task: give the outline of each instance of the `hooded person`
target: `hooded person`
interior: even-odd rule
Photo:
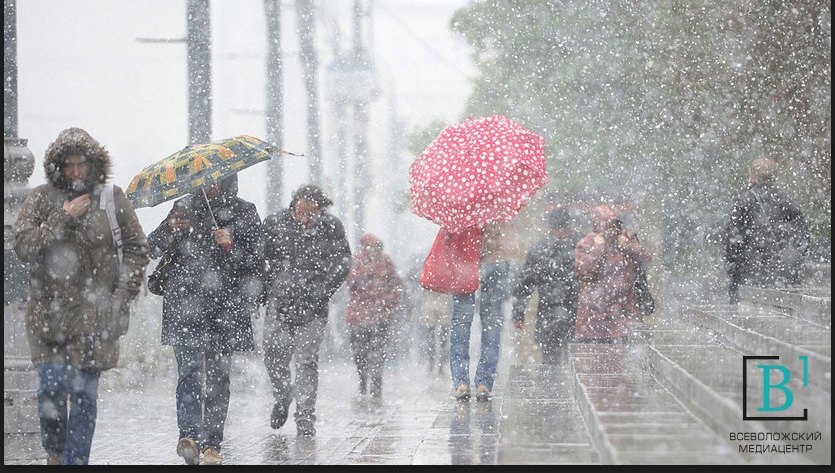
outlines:
[[[176,400],[179,436],[177,451],[187,464],[199,464],[201,451],[203,464],[222,464],[220,453],[230,398],[230,366],[233,353],[251,351],[255,348],[252,321],[261,292],[262,238],[260,217],[254,204],[239,197],[237,175],[233,174],[176,201],[168,215],[148,237],[153,259],[165,255],[170,261],[164,285],[161,343],[173,347],[178,369]]]
[[[651,262],[651,256],[640,244],[634,233],[623,231],[621,218],[607,205],[599,205],[593,209],[593,231],[581,239],[576,245],[574,269],[579,281],[579,296],[575,329],[575,341],[588,342],[620,343],[627,341],[629,323],[641,319],[635,290],[636,265],[647,268]]]
[[[578,281],[574,272],[575,248],[582,235],[571,228],[571,216],[567,209],[560,207],[548,214],[549,232],[529,250],[512,292],[513,296],[512,319],[517,329],[523,328],[525,321],[525,314],[531,297],[536,289],[537,295],[535,329],[534,334],[542,355],[542,362],[546,364],[555,364],[560,362],[563,349],[572,338],[576,321],[578,294]]]
[[[110,193],[106,191],[112,167],[109,152],[83,129],[69,128],[62,131],[46,150],[44,164],[46,183],[36,187],[25,199],[13,227],[15,253],[29,268],[29,291],[26,309],[25,322],[31,357],[39,376],[38,398],[41,438],[50,464],[87,464],[96,423],[98,384],[101,372],[116,367],[119,359],[119,337],[127,331],[130,312],[129,303],[138,295],[149,259],[148,242],[133,208],[120,187],[112,186],[113,215],[106,210]],[[121,233],[121,262],[110,218],[115,217],[117,227]]]
[[[389,337],[390,321],[403,291],[402,281],[390,256],[384,252],[384,242],[375,235],[368,233],[360,239],[360,251],[354,256],[352,266],[346,280],[349,291],[349,300],[346,321],[350,331],[350,342],[359,378],[359,390],[362,395],[369,393],[374,398],[382,397],[383,371]]]

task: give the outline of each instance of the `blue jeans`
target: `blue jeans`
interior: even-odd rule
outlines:
[[[91,447],[97,419],[97,399],[100,371],[95,368],[77,369],[64,362],[47,362],[38,366],[39,385],[37,394],[41,441],[48,455],[53,456],[63,455],[63,465],[88,465]]]
[[[202,449],[210,446],[220,451],[230,399],[230,371],[232,354],[206,351],[199,349],[175,344],[174,349],[178,370],[178,380],[176,391],[177,420],[180,437],[195,440]]]
[[[499,263],[482,264],[480,268],[479,313],[481,324],[481,348],[474,381],[475,386],[483,385],[492,390],[497,368],[500,350],[500,342],[503,322],[502,307],[505,296],[510,266],[507,260]],[[476,293],[454,295],[450,333],[450,371],[454,388],[460,385],[470,385],[469,367],[470,363],[470,334],[476,306]]]

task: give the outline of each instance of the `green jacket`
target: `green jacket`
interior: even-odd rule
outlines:
[[[109,174],[110,164],[108,153],[82,129],[64,130],[46,152],[45,164],[48,183],[36,187],[26,198],[14,224],[15,252],[29,267],[30,277],[25,319],[29,346],[33,363],[39,365],[48,361],[66,361],[76,367],[96,367],[102,370],[116,367],[119,355],[119,338],[127,329],[130,302],[139,292],[149,260],[147,240],[132,206],[121,189],[114,186],[114,199],[123,242],[123,261],[120,265],[114,244],[107,213],[100,205],[101,190]],[[61,167],[67,155],[77,153],[81,149],[90,163],[90,182],[87,190],[91,193],[91,207],[76,220],[63,209],[63,202],[75,196],[63,179]]]

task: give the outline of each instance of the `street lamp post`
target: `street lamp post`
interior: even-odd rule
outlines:
[[[12,228],[23,201],[30,191],[28,181],[34,171],[34,156],[27,146],[28,140],[18,137],[16,0],[4,0],[4,222],[4,433],[39,433],[36,398],[37,375],[31,364],[24,320],[25,306],[28,289],[28,268],[14,253],[14,237]]]

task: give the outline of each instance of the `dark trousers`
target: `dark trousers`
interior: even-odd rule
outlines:
[[[350,338],[354,361],[358,371],[360,393],[365,394],[367,390],[373,398],[382,396],[383,376],[383,369],[386,356],[389,327],[387,322],[372,326],[351,326],[351,334]]]

